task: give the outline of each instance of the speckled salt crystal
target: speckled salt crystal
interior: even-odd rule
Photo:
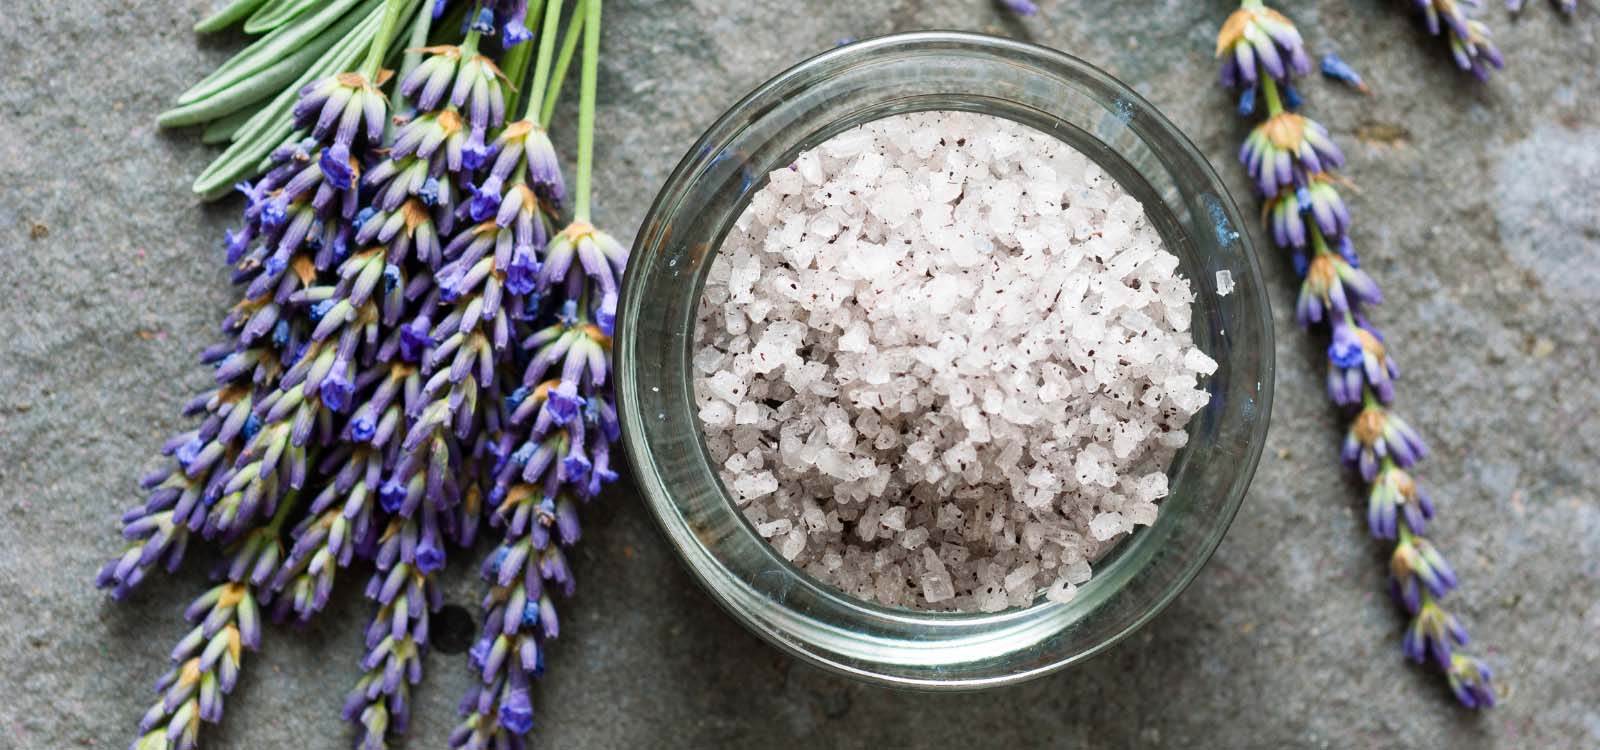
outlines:
[[[1057,580],[1055,583],[1051,584],[1047,590],[1045,595],[1047,599],[1054,602],[1065,603],[1069,602],[1076,596],[1077,586],[1065,580]]]
[[[1233,291],[1235,284],[1230,271],[1223,270],[1217,272],[1215,277],[1216,285],[1216,292],[1218,296],[1225,297]]]
[[[761,524],[757,526],[757,532],[762,536],[768,538],[786,534],[791,530],[792,522],[787,519],[778,519]]]
[[[1117,535],[1122,529],[1122,517],[1120,513],[1114,511],[1097,514],[1089,524],[1089,530],[1094,539],[1101,541],[1106,541]]]
[[[707,275],[692,357],[695,406],[723,483],[760,534],[798,567],[854,596],[902,607],[991,611],[1029,604],[1041,592],[1049,601],[1068,602],[1092,576],[1092,562],[1139,526],[1154,524],[1168,489],[1166,467],[1189,438],[1183,425],[1210,400],[1202,382],[1218,365],[1191,341],[1192,289],[1138,202],[1093,162],[1058,139],[1008,121],[969,113],[929,112],[884,118],[840,134],[769,175],[716,254]],[[1217,294],[1226,294],[1232,283],[1226,272],[1217,274]]]

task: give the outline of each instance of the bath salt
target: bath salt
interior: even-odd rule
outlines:
[[[1217,272],[1215,276],[1216,288],[1216,292],[1219,297],[1225,297],[1233,291],[1235,284],[1230,271],[1224,270]]]
[[[1187,440],[1185,425],[1210,399],[1202,384],[1218,365],[1195,346],[1189,328],[1193,292],[1138,201],[1084,155],[1058,139],[1007,120],[972,113],[924,112],[879,119],[835,136],[769,175],[715,255],[700,304],[692,360],[697,414],[723,484],[762,537],[807,573],[850,594],[887,605],[936,610],[995,611],[1036,601],[1068,602],[1092,577],[1092,562],[1139,527],[1153,524],[1168,490],[1166,468]],[[1232,281],[1218,274],[1218,294]]]

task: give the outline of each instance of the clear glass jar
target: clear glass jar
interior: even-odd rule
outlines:
[[[623,290],[614,353],[624,445],[638,488],[687,566],[719,603],[761,637],[806,660],[874,683],[928,689],[964,689],[1018,682],[1085,660],[1136,630],[1182,592],[1217,547],[1246,493],[1267,433],[1273,382],[1272,321],[1258,263],[1234,202],[1199,151],[1148,102],[1104,72],[1061,52],[1004,39],[966,33],[924,32],[883,37],[832,50],[782,73],[733,106],[697,142],[663,186],[638,236]],[[970,110],[1012,119],[1058,136],[1090,157],[1140,199],[1197,292],[1193,313],[1194,340],[1220,367],[1205,383],[1213,400],[1189,425],[1190,441],[1168,470],[1171,490],[1154,525],[1134,533],[1094,565],[1094,577],[1065,605],[1037,597],[1033,606],[991,614],[928,613],[878,606],[823,585],[783,559],[745,520],[717,478],[699,429],[689,372],[696,307],[715,250],[768,172],[789,164],[798,153],[864,121],[919,110]],[[1217,272],[1231,272],[1235,288],[1224,297],[1214,291]]]

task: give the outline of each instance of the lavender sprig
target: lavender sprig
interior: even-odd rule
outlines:
[[[1345,158],[1324,127],[1296,112],[1299,100],[1292,87],[1295,78],[1310,73],[1309,57],[1292,23],[1257,0],[1244,0],[1223,26],[1216,45],[1225,86],[1242,88],[1239,111],[1247,116],[1255,112],[1258,94],[1267,118],[1254,128],[1241,149],[1240,159],[1265,203],[1264,217],[1274,243],[1290,253],[1302,281],[1295,317],[1304,328],[1325,327],[1329,330],[1327,394],[1338,407],[1356,408],[1340,456],[1369,486],[1367,517],[1372,536],[1394,542],[1390,565],[1390,585],[1395,597],[1411,618],[1403,639],[1403,654],[1420,663],[1431,661],[1444,672],[1454,696],[1469,709],[1493,706],[1492,671],[1480,660],[1464,651],[1469,638],[1459,619],[1444,608],[1443,598],[1458,585],[1456,573],[1424,533],[1436,510],[1433,501],[1408,472],[1428,452],[1418,432],[1392,410],[1399,371],[1390,346],[1365,314],[1382,299],[1378,286],[1360,266],[1350,238],[1351,217],[1338,189],[1342,182],[1335,172]],[[1498,53],[1490,45],[1469,53],[1470,63],[1498,65]],[[1450,16],[1450,28],[1465,37],[1479,32],[1464,20]],[[1451,0],[1422,1],[1433,12],[1457,10]]]
[[[571,594],[576,583],[560,546],[575,543],[579,535],[577,504],[592,498],[617,475],[610,468],[610,445],[620,436],[607,377],[610,321],[614,320],[617,282],[627,255],[620,244],[590,225],[590,194],[601,0],[580,0],[569,35],[582,31],[584,46],[579,119],[576,203],[572,224],[547,241],[546,212],[565,198],[565,187],[543,128],[549,113],[547,87],[560,86],[567,54],[551,76],[550,63],[561,2],[550,0],[525,118],[506,127],[491,145],[493,165],[466,208],[479,226],[464,255],[491,237],[502,259],[506,290],[513,296],[527,295],[529,307],[560,310],[553,324],[527,330],[540,316],[514,315],[513,326],[522,330],[518,361],[524,365],[520,378],[502,376],[500,388],[507,393],[487,499],[496,506],[490,520],[503,537],[481,570],[490,587],[484,598],[485,626],[470,655],[481,682],[461,699],[462,720],[450,737],[451,748],[520,748],[534,721],[530,682],[543,672],[546,644],[560,634],[553,593]]]

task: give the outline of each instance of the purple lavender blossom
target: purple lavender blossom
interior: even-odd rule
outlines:
[[[1355,69],[1336,54],[1329,53],[1324,55],[1320,62],[1320,70],[1325,77],[1344,83],[1363,93],[1370,93],[1370,90],[1360,75]]]
[[[1380,303],[1383,297],[1377,285],[1366,272],[1351,265],[1342,257],[1329,252],[1319,252],[1309,263],[1296,308],[1296,318],[1304,327],[1321,322],[1330,315],[1342,316],[1350,312],[1355,305],[1368,306]]]
[[[307,84],[302,90],[293,112],[297,126],[311,128],[311,137],[320,140],[331,134],[331,142],[351,149],[359,139],[372,145],[381,141],[388,112],[387,100],[376,84],[359,73],[347,72]]]
[[[1380,469],[1369,494],[1368,517],[1369,529],[1373,536],[1380,539],[1398,539],[1399,522],[1403,520],[1408,529],[1419,534],[1425,531],[1427,521],[1434,516],[1434,506],[1427,492],[1403,469],[1391,462],[1385,462]]]
[[[1332,326],[1332,341],[1329,346],[1328,392],[1330,399],[1340,406],[1351,406],[1361,403],[1364,390],[1370,388],[1380,403],[1392,403],[1394,396],[1394,380],[1399,374],[1398,367],[1388,353],[1380,334],[1362,321],[1351,318],[1335,321]]]
[[[1418,433],[1402,419],[1374,402],[1363,408],[1352,422],[1345,438],[1341,455],[1344,462],[1351,467],[1358,468],[1363,479],[1370,483],[1376,478],[1380,460],[1391,459],[1402,468],[1408,468],[1427,455],[1427,447]]]
[[[172,652],[173,667],[155,685],[160,698],[140,720],[140,736],[133,744],[134,750],[192,750],[198,746],[198,732],[201,722],[216,723],[222,718],[224,696],[231,692],[237,681],[243,649],[256,650],[260,644],[261,632],[260,609],[249,585],[230,582],[216,586],[194,601],[186,612],[186,619],[197,624],[179,643]]]
[[[1309,74],[1312,62],[1305,50],[1303,41],[1298,31],[1290,21],[1274,10],[1264,7],[1259,0],[1246,0],[1227,19],[1217,39],[1216,54],[1221,60],[1221,80],[1224,86],[1231,88],[1238,85],[1253,89],[1259,79],[1257,70],[1281,82],[1287,82],[1292,76]]]
[[[494,19],[492,26],[498,30],[502,49],[508,49],[531,39],[533,35],[526,25],[527,0],[493,0],[485,3],[485,8],[493,14]]]
[[[1262,195],[1269,197],[1277,195],[1281,188],[1304,183],[1306,177],[1344,166],[1344,156],[1323,125],[1293,112],[1279,112],[1255,128],[1240,149],[1239,158],[1249,171]]]
[[[1423,15],[1425,26],[1431,36],[1447,35],[1452,57],[1459,68],[1472,74],[1480,80],[1486,81],[1493,70],[1503,68],[1504,58],[1492,42],[1490,29],[1483,23],[1468,17],[1465,7],[1476,7],[1476,0],[1413,0],[1413,4]]]

